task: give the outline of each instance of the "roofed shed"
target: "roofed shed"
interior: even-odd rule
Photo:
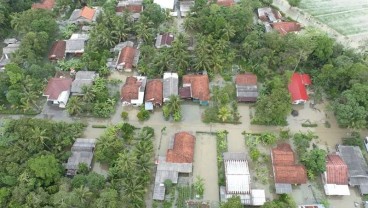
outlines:
[[[77,138],[73,145],[71,149],[72,155],[68,160],[67,165],[66,163],[65,167],[67,170],[67,175],[72,176],[74,176],[77,172],[79,164],[84,163],[91,169],[91,165],[93,157],[94,150],[96,142],[96,139]]]

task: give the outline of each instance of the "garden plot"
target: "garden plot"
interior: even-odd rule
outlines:
[[[364,0],[353,0],[355,1],[347,0],[302,0],[301,3],[300,8],[307,12],[314,17],[334,29],[338,32],[344,35],[349,36],[356,36],[362,35],[368,32],[368,1]]]

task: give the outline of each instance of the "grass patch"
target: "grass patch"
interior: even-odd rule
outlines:
[[[96,124],[97,125],[92,125],[92,128],[107,128],[107,126],[106,125]]]

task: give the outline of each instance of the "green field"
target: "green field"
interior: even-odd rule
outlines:
[[[313,16],[320,21],[334,29],[340,33],[347,36],[368,33],[368,0],[302,0],[301,3],[300,8],[307,12]]]

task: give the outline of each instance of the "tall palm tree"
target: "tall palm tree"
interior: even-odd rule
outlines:
[[[229,40],[235,36],[235,30],[233,26],[228,22],[226,22],[222,30],[221,29],[222,36],[225,40]]]
[[[171,114],[175,114],[174,113],[181,110],[181,104],[180,106],[181,102],[180,97],[177,95],[170,95],[169,100],[166,105],[167,105],[170,110]]]
[[[83,94],[82,100],[88,103],[93,101],[95,97],[95,91],[92,87],[84,86],[86,85],[82,86],[82,90]]]
[[[71,115],[77,115],[81,113],[82,112],[82,108],[83,104],[80,97],[74,96],[72,96],[69,101],[66,108],[67,108],[68,113]]]
[[[230,118],[231,114],[231,113],[228,107],[224,106],[220,108],[218,114],[218,118],[223,122],[224,122]]]
[[[73,190],[74,196],[78,206],[85,207],[89,204],[90,201],[93,194],[89,189],[88,187],[84,187],[84,185],[82,185],[82,186]]]
[[[115,163],[115,166],[121,170],[121,172],[129,172],[134,166],[136,162],[136,157],[128,152],[129,151],[125,150],[124,151],[118,154],[118,157]]]
[[[153,151],[153,144],[151,140],[145,140],[141,141],[135,146],[134,153],[138,161],[142,158],[146,156],[150,157],[152,155]]]
[[[34,127],[31,131],[30,138],[34,141],[36,145],[39,145],[43,147],[45,146],[49,149],[50,149],[48,145],[47,146],[46,141],[50,139],[47,135],[46,129],[42,129],[39,127]]]
[[[129,204],[128,207],[139,208],[144,207],[144,200],[145,188],[142,183],[138,180],[139,178],[135,177],[137,178],[133,178],[130,180],[124,180],[123,183],[122,196],[123,200]]]

